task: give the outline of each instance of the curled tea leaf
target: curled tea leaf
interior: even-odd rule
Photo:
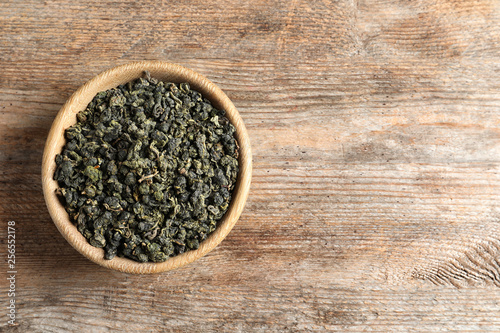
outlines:
[[[56,158],[56,169],[53,177],[59,183],[58,196],[76,227],[93,247],[104,248],[104,258],[109,260],[117,256],[125,257],[141,262],[162,262],[173,256],[196,249],[215,229],[228,208],[238,173],[238,144],[234,137],[235,128],[225,116],[224,111],[214,108],[209,101],[198,92],[192,90],[188,83],[175,84],[158,81],[147,73],[144,77],[97,94],[85,109],[77,114],[77,123],[65,131],[66,144]]]

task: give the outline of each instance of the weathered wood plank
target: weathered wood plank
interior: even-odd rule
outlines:
[[[285,332],[306,331],[372,332],[445,331],[500,331],[500,206],[500,16],[500,2],[484,0],[358,1],[154,1],[131,3],[96,1],[81,3],[66,1],[6,1],[0,8],[0,222],[17,221],[17,278],[18,326],[13,328],[0,321],[0,331],[34,332],[131,331]],[[41,192],[40,166],[43,147],[50,125],[60,107],[76,88],[102,70],[118,64],[141,59],[169,60],[199,71],[220,86],[238,107],[250,134],[254,156],[253,184],[246,209],[230,235],[211,254],[180,270],[153,276],[134,276],[111,272],[88,262],[65,242],[49,218]],[[8,302],[5,264],[0,273],[0,304]],[[6,250],[5,226],[0,228],[0,254]]]

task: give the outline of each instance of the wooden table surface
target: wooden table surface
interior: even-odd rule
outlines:
[[[0,3],[0,276],[1,332],[378,332],[500,331],[500,2],[495,0],[313,0],[267,1],[211,0],[197,1],[63,1],[7,0]],[[221,87],[236,105],[247,127],[252,143],[254,166],[252,186],[246,208],[232,232],[216,249],[200,260],[175,271],[141,277],[107,270],[85,259],[63,239],[49,217],[42,194],[40,169],[43,147],[51,124],[65,100],[83,83],[105,69],[136,60],[169,60],[200,72]],[[8,325],[7,220],[16,222],[16,327]]]

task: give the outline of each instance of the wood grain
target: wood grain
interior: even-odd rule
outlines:
[[[131,3],[104,1],[4,1],[0,7],[0,203],[0,253],[6,250],[6,220],[17,221],[17,294],[19,326],[13,328],[0,321],[1,332],[118,332],[122,331],[167,332],[205,331],[210,332],[381,332],[500,331],[500,207],[500,3],[494,0],[272,1],[146,1]],[[173,61],[202,73],[220,87],[232,100],[245,122],[253,148],[253,178],[247,206],[230,235],[213,251],[196,262],[175,271],[151,276],[134,276],[103,269],[81,256],[60,236],[45,207],[40,182],[41,153],[52,121],[65,100],[84,82],[108,67],[141,59]],[[0,304],[8,302],[4,267],[0,274]]]

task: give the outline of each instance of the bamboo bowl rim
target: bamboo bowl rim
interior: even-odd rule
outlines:
[[[205,255],[218,245],[229,233],[242,213],[250,187],[252,168],[250,140],[243,122],[235,106],[221,89],[205,77],[194,71],[179,65],[162,61],[140,61],[114,67],[101,73],[90,80],[78,89],[66,102],[58,113],[51,127],[44,149],[42,164],[42,184],[45,201],[52,220],[64,238],[79,252],[92,261],[102,266],[122,272],[138,274],[158,273],[178,268],[193,262]],[[158,263],[142,263],[126,258],[116,257],[111,260],[104,260],[104,249],[92,247],[70,220],[68,215],[56,194],[58,183],[53,178],[56,167],[55,158],[56,154],[60,153],[65,143],[64,130],[70,126],[76,123],[76,115],[79,111],[83,110],[98,92],[110,89],[139,77],[143,76],[144,71],[149,71],[151,76],[158,79],[177,83],[188,82],[193,89],[199,91],[202,95],[210,100],[214,106],[225,110],[227,117],[236,129],[235,135],[240,147],[239,156],[239,172],[229,208],[224,216],[219,222],[216,229],[202,242],[197,250],[192,250],[168,259],[164,262]]]

